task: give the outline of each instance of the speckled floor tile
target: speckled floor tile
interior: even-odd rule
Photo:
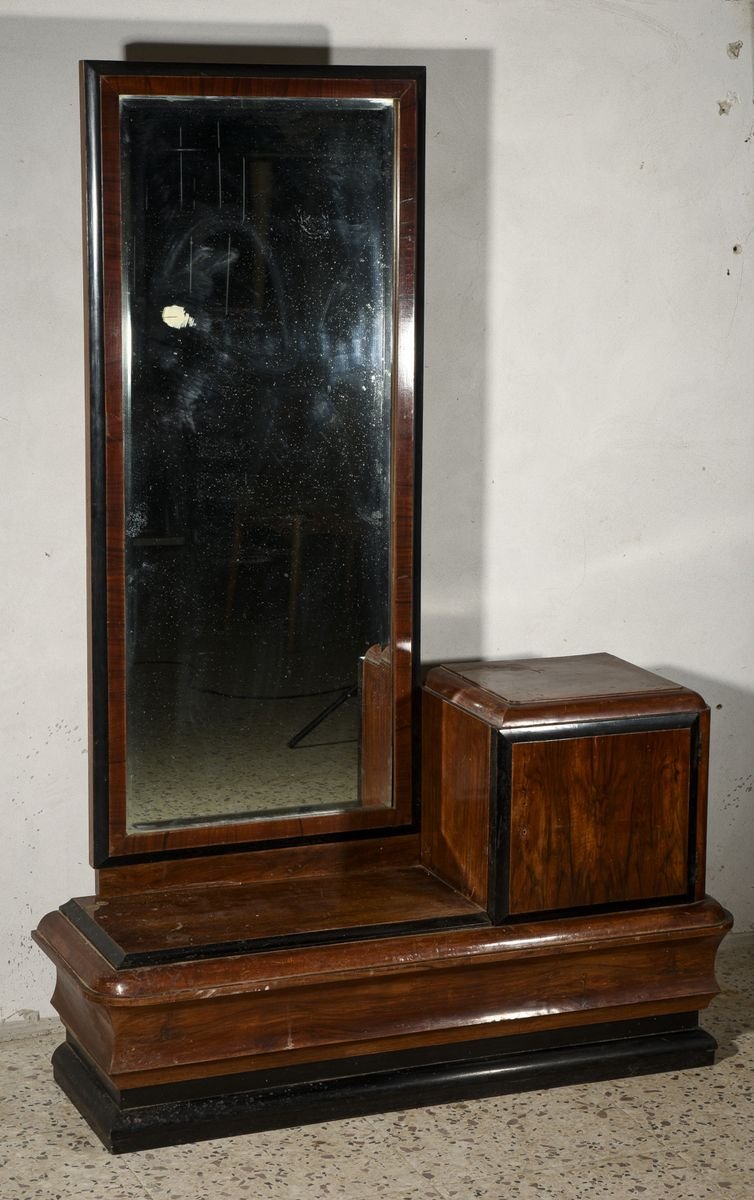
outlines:
[[[723,944],[718,959],[718,974],[721,984],[726,988],[739,990],[754,1003],[754,934],[738,935],[734,933]]]
[[[19,1035],[12,1039],[5,1037],[0,1041],[0,1120],[6,1128],[16,1122],[20,1114],[26,1128],[54,1128],[68,1120],[69,1115],[75,1126],[77,1120],[74,1108],[69,1103],[61,1104],[61,1092],[53,1080],[50,1059],[55,1048],[63,1039],[63,1031],[59,1025],[45,1022],[38,1030],[34,1025],[19,1031]]]
[[[135,1176],[126,1160],[108,1155],[84,1124],[80,1121],[77,1131],[67,1126],[54,1131],[45,1131],[38,1128],[4,1127],[0,1154],[0,1195],[5,1200],[152,1200],[148,1193]]]
[[[754,1195],[754,1150],[752,1146],[754,1114],[754,939],[747,937],[729,938],[717,965],[722,991],[702,1017],[702,1024],[719,1040],[719,1050],[714,1067],[647,1078],[639,1092],[632,1097],[632,1112],[666,1146],[672,1146],[683,1159],[704,1171],[709,1168],[734,1169],[740,1182],[746,1182],[749,1196]],[[627,1085],[635,1093],[637,1080]]]
[[[534,1172],[520,1179],[503,1170],[494,1176],[479,1176],[470,1191],[447,1191],[447,1200],[542,1200],[724,1200],[751,1200],[751,1191],[740,1184],[732,1173],[705,1172],[689,1168],[673,1156],[661,1162],[644,1155],[618,1157],[607,1163],[583,1162],[577,1171],[558,1171]]]
[[[727,990],[719,996],[701,1017],[702,1024],[718,1041],[718,1051],[717,1060],[721,1061],[738,1052],[741,1039],[754,1039],[754,1005],[739,993],[732,993]]]
[[[749,1045],[746,1062],[742,1056],[723,1060],[710,1069],[684,1073],[674,1076],[648,1079],[644,1094],[633,1103],[632,1113],[666,1149],[672,1148],[686,1164],[708,1171],[734,1172],[740,1183],[747,1183],[749,1196],[754,1196],[754,1155],[752,1143],[754,1124],[754,1046]]]
[[[205,1143],[193,1147],[148,1151],[130,1156],[130,1165],[142,1185],[159,1200],[237,1200],[269,1196],[308,1200],[315,1197],[351,1198],[361,1196],[407,1200],[444,1200],[444,1195],[424,1173],[390,1150],[379,1136],[370,1136],[370,1118],[356,1123],[334,1123]],[[360,1125],[356,1139],[341,1127],[346,1124]]]
[[[622,1154],[643,1152],[663,1154],[663,1149],[647,1125],[621,1107],[598,1107],[584,1102],[576,1089],[560,1089],[413,1111],[395,1126],[394,1138],[399,1149],[412,1160],[431,1159],[441,1178],[447,1182],[460,1171],[462,1180],[470,1162],[480,1162],[486,1169],[513,1168],[520,1174],[547,1169],[554,1162],[566,1167],[576,1166],[585,1159],[602,1160]]]

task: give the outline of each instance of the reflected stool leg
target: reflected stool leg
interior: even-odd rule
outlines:
[[[295,645],[298,604],[298,595],[300,586],[303,514],[295,514],[292,519],[289,598],[288,611],[288,632],[287,649],[289,657],[292,653]]]
[[[346,702],[350,698],[357,693],[358,685],[354,684],[345,689],[335,700],[330,703],[287,742],[288,748],[293,749],[311,732],[315,729],[329,716]]]

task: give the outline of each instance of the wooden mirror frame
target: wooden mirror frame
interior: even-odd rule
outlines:
[[[421,322],[424,69],[265,67],[88,62],[83,64],[85,162],[85,229],[87,269],[90,547],[91,863],[96,867],[353,837],[408,832],[416,828],[418,689],[418,556],[419,412],[422,358]],[[287,816],[130,832],[126,822],[124,449],[121,327],[122,297],[120,96],[259,96],[391,99],[396,106],[395,254],[393,316],[390,555],[392,806]]]

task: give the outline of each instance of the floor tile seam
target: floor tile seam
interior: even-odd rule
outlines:
[[[545,1145],[557,1148],[557,1141],[562,1141],[563,1151],[570,1145],[579,1145],[590,1139],[591,1129],[573,1128],[566,1141],[556,1135],[547,1133],[546,1122],[550,1118],[544,1115],[520,1118],[524,1122],[533,1124],[538,1123],[535,1133],[538,1139],[537,1145]],[[495,1143],[499,1151],[511,1154],[520,1154],[532,1146],[531,1130],[515,1128],[510,1130],[509,1146],[505,1146],[502,1136],[497,1137]],[[626,1126],[626,1134],[629,1145],[632,1135],[658,1142],[657,1134],[648,1125],[647,1121],[641,1121],[628,1106],[622,1106],[622,1117],[627,1117]],[[489,1153],[491,1143],[484,1129],[484,1125],[489,1118],[481,1118],[476,1129],[480,1139],[487,1139],[481,1152]],[[604,1140],[608,1141],[616,1135],[611,1130],[609,1124],[590,1127],[604,1130]],[[560,1116],[564,1122],[570,1119],[566,1111]],[[426,1130],[427,1136],[431,1136],[431,1130]]]
[[[705,1165],[684,1159],[675,1169],[693,1175],[694,1179],[698,1180],[710,1187],[717,1187],[718,1189],[714,1194],[714,1200],[752,1200],[752,1193],[751,1186],[745,1183],[737,1184],[734,1171],[731,1164],[725,1162],[719,1165],[713,1164]],[[719,1189],[721,1178],[724,1182],[734,1184],[729,1188]],[[731,1167],[730,1174],[724,1169]],[[695,1199],[692,1194],[691,1200]]]
[[[617,1102],[603,1096],[589,1099],[582,1096],[579,1100],[579,1104],[588,1106],[585,1111],[582,1107],[578,1115],[579,1119],[575,1121],[573,1112],[565,1104],[561,1113],[528,1115],[522,1119],[536,1120],[541,1125],[548,1120],[548,1116],[558,1118],[570,1122],[572,1129],[582,1121],[594,1120],[601,1122],[603,1118],[598,1115],[604,1111],[608,1114],[604,1127],[605,1131],[615,1128],[617,1121],[624,1122],[638,1134],[653,1136],[653,1132],[649,1126],[640,1098],[621,1099]]]
[[[712,1161],[707,1157],[705,1166],[705,1156],[701,1151],[699,1155],[693,1155],[686,1149],[680,1149],[679,1154],[691,1170],[700,1168],[713,1171],[717,1169],[718,1161],[721,1166],[729,1168],[733,1171],[740,1171],[742,1162],[741,1147],[732,1146],[730,1147],[726,1144],[715,1144],[717,1162]],[[754,1152],[750,1152],[750,1161],[748,1165],[754,1180]],[[750,1133],[747,1140],[751,1140]]]
[[[515,1116],[524,1119],[530,1118],[542,1119],[532,1111],[537,1108],[552,1107],[555,1116],[561,1116],[565,1119],[573,1119],[573,1108],[579,1108],[580,1115],[588,1116],[592,1110],[606,1110],[619,1108],[623,1111],[630,1111],[637,1102],[631,1097],[623,1098],[618,1102],[603,1094],[593,1095],[596,1090],[608,1087],[625,1089],[635,1082],[639,1082],[638,1076],[613,1079],[569,1083],[547,1089],[503,1093],[483,1097],[467,1102],[476,1106],[483,1119],[492,1119],[492,1114],[484,1114],[483,1107],[500,1102],[507,1102],[512,1106],[525,1107],[526,1111],[522,1113],[505,1113],[503,1117]],[[427,1106],[415,1110],[421,1114],[453,1107],[453,1101],[443,1106]],[[659,1074],[651,1078],[662,1079],[663,1075]]]
[[[686,1165],[675,1152],[658,1145],[657,1147],[626,1148],[622,1151],[619,1149],[592,1156],[580,1154],[575,1161],[562,1159],[559,1164],[555,1158],[546,1163],[538,1163],[527,1177],[538,1175],[556,1175],[562,1178],[564,1170],[572,1171],[575,1167],[586,1170],[594,1170],[611,1169],[622,1162],[642,1164],[649,1170],[655,1170],[659,1164],[663,1169],[674,1170],[684,1169]]]
[[[92,1163],[79,1161],[78,1156],[84,1148],[73,1143],[86,1140],[86,1153],[93,1152],[100,1160],[96,1164],[99,1181],[97,1185],[97,1196],[118,1196],[118,1200],[161,1200],[147,1192],[139,1180],[135,1180],[129,1171],[126,1163],[107,1154],[99,1141],[95,1139],[84,1139],[83,1136],[53,1143],[46,1137],[43,1142],[47,1154],[41,1158],[35,1155],[29,1146],[15,1148],[11,1153],[6,1166],[18,1174],[39,1167],[41,1171],[36,1180],[36,1186],[44,1185],[53,1187],[57,1178],[65,1179],[68,1185],[82,1185],[87,1196],[93,1194],[86,1191],[86,1185],[92,1183]],[[76,1195],[80,1194],[77,1187]]]
[[[245,1138],[254,1138],[253,1134],[241,1134],[225,1139],[213,1139],[197,1144],[199,1148],[212,1146],[214,1142],[229,1149],[227,1154],[219,1165],[204,1158],[196,1165],[201,1167],[205,1176],[209,1170],[242,1171],[249,1175],[249,1160],[254,1148],[241,1144]],[[129,1164],[137,1179],[147,1192],[148,1200],[163,1200],[160,1193],[153,1194],[154,1183],[148,1182],[150,1169],[169,1172],[177,1167],[181,1171],[192,1170],[187,1156],[180,1164],[170,1163],[164,1166],[152,1161],[148,1164],[146,1174],[142,1176],[138,1161]],[[420,1185],[423,1196],[427,1196],[431,1182],[401,1155],[399,1163],[401,1177],[413,1184]],[[340,1176],[349,1176],[353,1171],[358,1172],[363,1165],[363,1156],[359,1153],[344,1161],[338,1162],[335,1152],[327,1162]],[[260,1162],[255,1162],[253,1170],[266,1178],[278,1168],[279,1161],[268,1149],[267,1156]],[[384,1147],[374,1146],[367,1147],[370,1158],[370,1165],[380,1168],[384,1161]],[[299,1158],[293,1169],[293,1174],[299,1174],[308,1167]],[[322,1160],[315,1160],[308,1165],[311,1172],[316,1171]],[[187,1144],[183,1148],[189,1155],[193,1144]],[[273,1185],[283,1185],[283,1180],[272,1179]],[[431,1196],[429,1200],[445,1200],[438,1192],[438,1197]],[[181,1150],[180,1146],[165,1148],[174,1152]],[[330,1149],[337,1152],[337,1145],[333,1144]],[[281,1193],[287,1200],[289,1192]],[[159,1155],[159,1149],[153,1153]]]
[[[469,1164],[469,1176],[482,1182],[500,1182],[500,1176],[508,1166],[515,1182],[562,1182],[564,1170],[573,1171],[575,1161],[557,1157],[546,1161],[541,1160],[529,1166],[514,1158],[509,1158],[502,1162],[493,1160],[483,1146],[474,1149],[474,1158]],[[658,1163],[668,1170],[683,1170],[688,1166],[675,1151],[670,1151],[655,1138],[651,1147],[626,1148],[625,1153],[618,1150],[604,1151],[593,1156],[578,1155],[578,1166],[592,1170],[611,1169],[618,1161],[641,1164],[648,1170],[656,1169]],[[433,1184],[448,1196],[440,1181]],[[406,1157],[402,1149],[396,1146],[402,1157]]]
[[[440,1200],[451,1200],[451,1193],[443,1185],[440,1179],[434,1179],[430,1180],[416,1168],[415,1161],[415,1156],[411,1156],[402,1149],[400,1145],[394,1145],[393,1148],[398,1154],[410,1171],[425,1188],[429,1186],[435,1189]],[[443,1168],[440,1165],[438,1172]]]
[[[141,1191],[140,1195],[129,1196],[126,1200],[161,1200],[160,1196],[156,1196],[135,1170],[134,1165],[130,1160],[132,1156],[127,1154],[117,1156],[119,1160]]]
[[[646,1159],[655,1163],[664,1162],[668,1156],[668,1152],[660,1145],[649,1148],[629,1147],[591,1153],[581,1150],[577,1153],[565,1151],[551,1156],[538,1155],[529,1162],[517,1157],[494,1159],[484,1152],[479,1152],[478,1160],[486,1166],[487,1174],[491,1171],[498,1171],[507,1164],[516,1169],[526,1170],[530,1173],[544,1173],[569,1171],[575,1168],[585,1168],[600,1169],[613,1163],[619,1159]],[[644,1154],[646,1148],[649,1152]]]
[[[485,1111],[483,1107],[496,1099],[517,1099],[516,1095],[496,1097],[488,1097],[477,1102],[481,1107],[473,1116],[474,1126],[473,1133],[478,1133],[480,1124],[492,1123],[498,1131],[512,1118],[524,1122],[537,1122],[538,1129],[542,1129],[542,1123],[550,1119],[573,1123],[574,1117],[572,1109],[567,1103],[562,1103],[555,1093],[545,1094],[529,1110],[522,1113],[498,1114]],[[603,1098],[585,1101],[582,1097],[578,1104],[587,1104],[587,1111],[580,1111],[579,1117],[596,1119],[599,1112],[607,1109],[613,1116],[618,1108],[621,1118],[638,1134],[654,1136],[639,1100],[633,1101],[622,1101],[618,1107]],[[400,1128],[395,1130],[396,1144],[406,1141],[407,1137],[436,1136],[438,1131],[432,1128],[432,1122],[419,1116],[411,1134]],[[446,1122],[438,1122],[441,1127],[440,1135],[446,1142],[453,1137],[447,1128]],[[541,1112],[541,1107],[549,1102],[556,1110],[549,1114]],[[511,1141],[520,1141],[519,1131],[515,1128],[511,1130]],[[458,1133],[463,1133],[466,1127],[459,1122]],[[416,1110],[420,1114],[428,1110]],[[540,1111],[534,1112],[536,1106]]]
[[[728,1059],[745,1053],[750,1049],[747,1043],[751,1040],[754,1033],[754,1024],[751,1029],[738,1027],[730,1030],[720,1030],[715,1034],[718,1045],[715,1064],[718,1067]]]
[[[489,1189],[516,1188],[520,1185],[534,1189],[537,1195],[558,1197],[558,1200],[588,1200],[592,1193],[589,1182],[573,1175],[574,1164],[570,1163],[559,1168],[555,1165],[524,1172],[508,1171],[507,1178],[502,1178],[506,1168],[499,1168],[493,1172],[475,1172],[472,1167],[469,1173],[473,1180],[473,1186]],[[650,1180],[657,1169],[657,1163],[649,1156],[630,1155],[624,1156],[612,1156],[598,1162],[588,1161],[581,1163],[579,1175],[604,1172],[611,1175],[615,1183],[616,1167],[625,1161],[627,1173],[633,1168],[638,1182],[645,1177]],[[459,1200],[458,1183],[449,1184],[448,1190],[439,1182],[437,1188],[447,1200]],[[695,1169],[679,1160],[663,1166],[665,1171],[686,1172]],[[752,1200],[749,1194],[726,1189],[723,1194],[727,1200]],[[606,1196],[605,1191],[595,1192],[594,1198]],[[511,1196],[518,1195],[517,1191],[511,1191]],[[564,1181],[569,1189],[564,1192]]]
[[[562,1175],[540,1173],[529,1177],[527,1183],[536,1187],[534,1192],[526,1192],[526,1199],[551,1200],[630,1200],[637,1200],[646,1195],[651,1200],[672,1200],[682,1197],[692,1200],[739,1200],[751,1200],[751,1189],[734,1186],[719,1189],[715,1176],[707,1173],[701,1179],[698,1172],[693,1172],[693,1178],[709,1189],[703,1193],[697,1190],[688,1190],[691,1180],[686,1178],[659,1177],[661,1190],[655,1190],[652,1184],[657,1184],[658,1176],[648,1171],[646,1175],[636,1175],[633,1182],[640,1186],[628,1192],[615,1190],[620,1184],[620,1178],[615,1174],[604,1174],[591,1181],[587,1179],[564,1179]],[[490,1192],[485,1195],[485,1200],[499,1200],[501,1193]],[[685,1166],[679,1170],[688,1176],[692,1169]],[[461,1200],[457,1194],[452,1200]]]
[[[744,1010],[754,1010],[754,991],[749,977],[746,982],[742,983],[738,980],[719,981],[721,989],[710,1003],[708,1009],[703,1012],[700,1022],[703,1028],[707,1023],[713,1023],[717,1012],[724,1012],[726,1006],[735,1004],[737,1014]]]
[[[45,1017],[38,1020],[11,1022],[0,1022],[0,1047],[8,1043],[13,1044],[25,1041],[36,1040],[41,1036],[56,1033],[62,1038],[65,1033],[63,1026],[58,1017]]]

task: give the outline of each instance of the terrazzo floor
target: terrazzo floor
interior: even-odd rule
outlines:
[[[287,742],[356,682],[358,666],[337,668],[338,678],[327,678],[297,657],[297,677],[289,682],[290,695],[277,696],[245,665],[236,642],[228,642],[224,654],[191,666],[177,662],[141,664],[132,670],[128,711],[128,817],[131,830],[159,829],[171,824],[211,824],[245,815],[274,815],[311,808],[325,812],[358,804],[360,699],[353,695],[331,713],[292,750]]]
[[[287,742],[344,691],[336,689],[323,695],[283,700],[237,700],[199,696],[196,710],[178,722],[167,704],[165,720],[152,720],[146,734],[137,726],[131,736],[134,747],[129,754],[128,806],[129,826],[132,830],[159,829],[171,824],[211,824],[245,815],[277,815],[311,809],[323,811],[353,807],[358,803],[359,700],[351,697],[292,751]]]
[[[0,1197],[4,1200],[291,1200],[356,1200],[388,1197],[392,1200],[620,1200],[624,1198],[698,1200],[705,1198],[754,1199],[754,935],[734,935],[727,940],[718,962],[722,992],[702,1019],[721,1044],[715,1067],[440,1106],[114,1157],[106,1153],[52,1081],[48,1058],[61,1036],[58,1028],[46,1022],[0,1033]]]

